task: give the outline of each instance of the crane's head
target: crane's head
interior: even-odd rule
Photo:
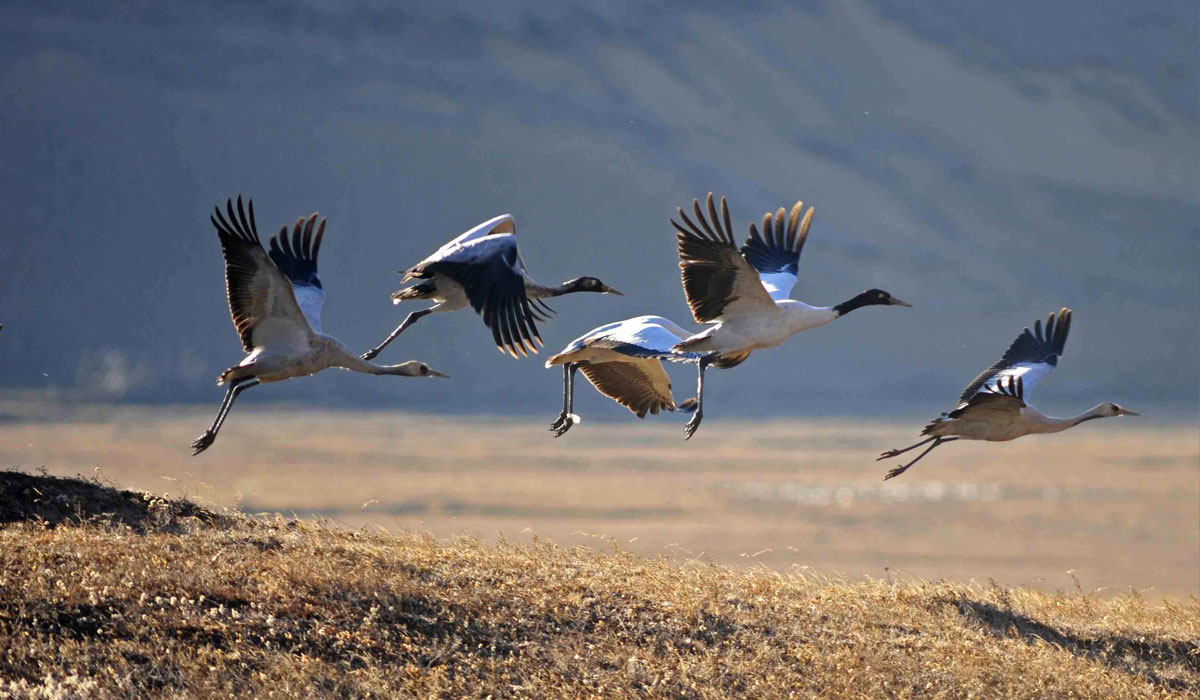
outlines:
[[[911,304],[902,301],[894,297],[887,292],[878,288],[868,290],[859,295],[864,298],[863,306],[870,305],[892,305],[906,307],[911,307]]]
[[[398,376],[417,377],[432,377],[449,378],[450,375],[439,372],[431,368],[423,362],[412,360],[393,365],[389,365],[385,367],[386,373]]]
[[[1128,415],[1135,416],[1141,415],[1139,413],[1128,410],[1112,402],[1106,402],[1097,407],[1098,414],[1103,417],[1115,417]]]
[[[622,293],[606,285],[596,277],[584,276],[567,281],[564,286],[571,292],[591,292],[623,295]]]

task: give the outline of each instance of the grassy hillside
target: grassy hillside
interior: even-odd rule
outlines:
[[[633,554],[679,562],[698,557],[739,567],[758,564],[781,572],[812,571],[886,577],[889,571],[920,578],[989,581],[1050,592],[1075,588],[1072,571],[1084,589],[1108,596],[1135,589],[1149,599],[1186,598],[1200,591],[1200,449],[1194,425],[1095,421],[1063,434],[999,443],[964,441],[940,449],[898,480],[881,481],[891,463],[873,460],[884,449],[910,444],[927,415],[895,422],[826,418],[745,421],[717,416],[690,442],[681,440],[679,415],[653,420],[588,421],[561,439],[551,438],[544,419],[446,416],[254,406],[234,414],[215,447],[193,459],[187,446],[211,421],[215,407],[60,407],[0,400],[0,416],[32,416],[0,425],[0,465],[44,465],[56,476],[100,473],[107,482],[253,513],[282,513],[305,519],[328,518],[345,527],[429,532],[442,539],[467,534],[492,542],[502,532],[511,542],[530,543],[534,534],[563,545],[594,545],[597,534],[613,538]]]
[[[173,695],[443,697],[648,697],[697,698],[813,696],[984,697],[1187,697],[1200,693],[1200,602],[1149,604],[1134,596],[1101,600],[1080,592],[1050,595],[1027,590],[908,580],[855,582],[695,563],[679,566],[609,549],[562,548],[547,542],[524,545],[339,531],[310,522],[279,519],[264,522],[73,480],[2,473],[0,499],[0,695],[63,697]]]

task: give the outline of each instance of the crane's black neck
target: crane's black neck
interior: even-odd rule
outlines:
[[[855,310],[866,306],[875,305],[881,303],[875,295],[871,292],[863,292],[848,300],[834,306],[833,309],[839,317],[847,314]]]
[[[526,287],[528,295],[535,298],[550,298],[578,292],[593,291],[600,291],[595,288],[598,281],[588,277],[580,277],[569,280],[557,285],[543,285],[536,283],[527,283]]]

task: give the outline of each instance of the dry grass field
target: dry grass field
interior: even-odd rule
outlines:
[[[819,575],[640,557],[613,547],[564,547],[537,540],[530,544],[348,530],[277,517],[258,521],[80,481],[0,472],[0,697],[75,698],[143,697],[720,698],[858,697],[1185,698],[1200,694],[1200,602],[1152,602],[1131,594],[1105,598],[1074,592],[1047,594],[1019,588],[908,580],[851,581]]]
[[[1200,594],[1200,440],[1196,426],[1159,427],[1146,418],[1088,424],[1065,434],[1027,438],[1005,444],[956,443],[939,449],[899,479],[880,481],[889,464],[872,461],[882,449],[911,443],[921,422],[852,424],[838,419],[801,419],[760,423],[710,419],[691,442],[682,442],[678,418],[582,424],[557,441],[545,431],[546,420],[440,417],[376,412],[283,410],[261,405],[237,408],[213,449],[193,459],[186,446],[210,422],[212,408],[31,408],[28,403],[0,402],[0,466],[100,478],[112,484],[250,513],[277,512],[375,532],[426,532],[443,539],[465,534],[486,541],[530,542],[535,535],[563,546],[619,547],[643,556],[849,577],[948,579],[1052,591],[1081,589],[1107,597],[1133,590],[1150,600]]]

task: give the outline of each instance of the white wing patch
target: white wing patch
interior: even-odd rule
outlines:
[[[1020,378],[1024,389],[1022,399],[1027,402],[1036,384],[1050,374],[1055,367],[1047,363],[1034,363],[1022,362],[1001,370],[980,389],[980,393],[1009,393],[1004,388],[1014,379]]]
[[[790,298],[791,292],[797,280],[797,275],[785,272],[772,272],[770,273],[759,273],[763,287],[765,288],[772,299],[777,302]]]
[[[293,284],[293,291],[298,305],[309,325],[314,333],[321,333],[321,322],[323,305],[325,300],[325,291],[315,286]]]

